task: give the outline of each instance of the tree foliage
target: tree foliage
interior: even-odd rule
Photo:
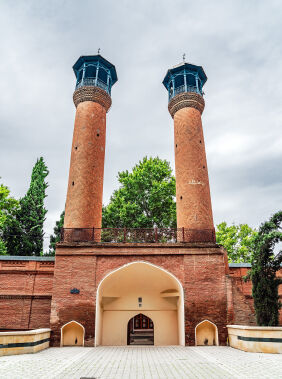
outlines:
[[[282,211],[279,211],[272,216],[269,221],[262,224],[259,229],[254,244],[254,253],[252,261],[252,267],[247,278],[251,278],[253,286],[252,291],[256,315],[257,324],[261,326],[277,326],[279,321],[279,310],[281,307],[281,302],[279,301],[278,288],[282,282],[281,278],[276,277],[276,273],[280,268],[282,261],[282,250],[276,255],[274,250],[277,244],[282,242]]]
[[[216,226],[216,239],[217,243],[223,245],[227,251],[228,257],[229,262],[251,262],[251,260],[254,248],[254,242],[257,232],[249,226],[245,224],[234,225],[228,226],[226,222],[222,222]]]
[[[55,255],[56,243],[60,241],[61,235],[61,228],[62,228],[64,223],[64,219],[65,211],[63,211],[60,216],[60,217],[59,221],[56,221],[56,224],[54,228],[53,233],[50,237],[49,251],[49,255]]]
[[[3,185],[4,184],[0,184],[0,255],[8,254],[7,253],[7,248],[4,238],[3,240],[3,235],[4,229],[7,224],[9,219],[15,218],[15,214],[19,206],[19,202],[17,200],[10,196],[10,191],[8,187]]]
[[[43,226],[47,211],[44,206],[44,200],[46,196],[46,189],[49,185],[45,180],[49,172],[42,157],[37,160],[37,161],[32,170],[31,180],[29,188],[26,194],[19,202],[19,208],[16,212],[14,218],[9,219],[5,226],[3,234],[7,248],[7,253],[10,255],[21,255],[25,256],[34,255],[41,255],[43,252],[43,236],[44,238]]]
[[[157,157],[153,158],[144,157],[138,164],[134,166],[131,172],[127,171],[118,172],[118,180],[120,184],[120,188],[115,191],[111,197],[109,204],[103,208],[102,226],[115,228],[124,227],[133,228],[176,227],[175,179],[172,174],[172,170],[168,162]]]

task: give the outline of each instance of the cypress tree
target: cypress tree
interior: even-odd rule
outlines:
[[[65,211],[63,211],[60,216],[60,217],[59,221],[56,221],[56,224],[53,230],[53,234],[50,236],[49,253],[48,255],[52,255],[51,256],[55,255],[55,253],[56,243],[60,241],[61,237],[61,228],[62,228],[64,223],[64,219]]]
[[[44,238],[43,226],[47,211],[44,206],[44,200],[46,196],[46,189],[49,185],[45,180],[49,172],[42,157],[40,157],[35,164],[32,171],[30,186],[25,196],[19,200],[19,204],[20,206],[14,218],[10,220],[4,232],[4,236],[7,248],[7,253],[10,255],[17,255],[28,256],[33,255],[40,256],[43,252],[43,236]]]
[[[274,250],[277,243],[282,242],[282,211],[279,211],[271,217],[269,221],[261,225],[259,229],[258,234],[255,238],[254,249],[254,253],[252,261],[252,267],[248,277],[251,278],[253,286],[252,291],[256,315],[257,324],[260,326],[277,326],[279,321],[279,310],[281,307],[281,302],[279,301],[278,288],[281,283],[282,285],[282,279],[277,277],[276,273],[280,268],[282,261],[282,251],[275,255]]]

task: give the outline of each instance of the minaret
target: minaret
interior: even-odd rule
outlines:
[[[202,88],[207,79],[206,75],[202,67],[184,62],[168,70],[163,82],[168,91],[169,99],[168,109],[174,121],[174,137],[175,159],[176,185],[177,221],[177,227],[181,229],[178,239],[187,242],[215,242],[213,219],[206,157],[204,140],[201,117],[205,105]]]
[[[93,56],[81,56],[74,65],[73,69],[77,79],[76,86],[73,98],[76,109],[69,175],[68,187],[65,211],[64,228],[100,228],[102,216],[102,204],[105,150],[106,128],[106,114],[110,108],[111,104],[111,87],[117,80],[116,67],[109,62],[100,55]]]

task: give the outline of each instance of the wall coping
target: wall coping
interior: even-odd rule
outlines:
[[[272,325],[271,327],[265,326],[256,326],[238,325],[227,325],[227,328],[235,329],[248,330],[254,330],[277,331],[282,331],[282,326],[273,327]]]
[[[47,257],[41,256],[14,256],[4,255],[0,255],[0,262],[1,260],[3,261],[7,260],[8,261],[55,261],[55,257],[53,256],[45,256]]]
[[[249,263],[244,263],[242,262],[238,263],[230,262],[229,265],[229,267],[233,268],[238,267],[247,267],[251,268],[251,264]]]
[[[0,336],[13,335],[19,336],[20,335],[35,335],[48,332],[51,332],[51,329],[49,328],[43,328],[41,329],[37,329],[24,331],[20,331],[4,332],[0,332]]]

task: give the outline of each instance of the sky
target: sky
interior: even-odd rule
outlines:
[[[48,210],[45,226],[46,246],[48,238],[65,204],[75,110],[72,97],[76,80],[71,67],[81,55],[95,55],[99,47],[103,56],[117,67],[118,81],[112,89],[112,106],[107,116],[107,135],[103,203],[107,204],[112,193],[118,186],[117,171],[129,170],[145,156],[158,156],[169,161],[174,169],[173,121],[167,109],[167,92],[161,83],[168,69],[181,62],[184,52],[188,62],[202,66],[209,78],[204,88],[206,106],[202,116],[215,224],[225,221],[229,223],[246,223],[255,228],[272,214],[282,208],[282,62],[282,2],[271,0],[214,0],[170,0],[126,0],[87,0],[79,1],[48,0],[19,1],[1,0],[0,5],[0,46],[1,50],[0,71],[1,80],[0,121],[0,182],[8,186],[13,196],[20,199],[28,189],[32,168],[38,157],[43,156],[49,170],[46,206]]]

